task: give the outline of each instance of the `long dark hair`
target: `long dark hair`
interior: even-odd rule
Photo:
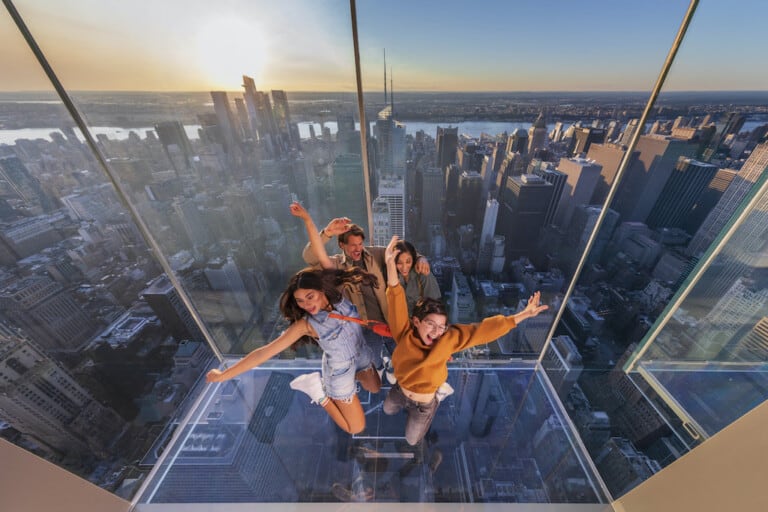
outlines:
[[[306,311],[299,307],[294,297],[294,293],[299,289],[308,289],[320,291],[326,296],[331,304],[336,304],[342,300],[342,294],[339,288],[346,284],[357,284],[378,287],[378,281],[375,276],[355,267],[348,269],[306,269],[299,272],[292,277],[287,287],[280,298],[280,309],[285,318],[294,323],[307,315]]]

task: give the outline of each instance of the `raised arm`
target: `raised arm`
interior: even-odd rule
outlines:
[[[206,375],[206,382],[219,382],[228,380],[262,364],[289,347],[303,336],[307,335],[316,337],[316,334],[305,318],[293,323],[279,336],[268,344],[254,350],[233,365],[223,371],[216,369],[210,370]]]
[[[512,316],[517,324],[526,319],[534,317],[548,309],[548,305],[541,305],[540,300],[540,291],[537,291],[530,297],[524,310],[513,315]]]
[[[320,244],[314,243],[310,240],[303,250],[302,255],[305,262],[309,265],[318,265],[319,263],[315,249],[315,246],[320,245],[324,248],[326,243],[335,236],[336,236],[349,230],[352,223],[351,219],[344,217],[332,219],[329,223],[319,234]]]
[[[404,290],[400,283],[395,261],[397,256],[400,252],[395,246],[398,240],[398,236],[393,236],[389,244],[385,250],[384,256],[387,269],[387,287],[386,291],[387,303],[387,321],[396,344],[404,337],[410,328],[410,318],[408,314],[407,303]]]
[[[324,244],[314,222],[309,213],[301,204],[295,202],[290,205],[290,210],[293,215],[303,220],[308,235],[309,241],[308,247],[311,247],[314,252],[315,260],[322,268],[327,269],[336,268],[328,255]]]

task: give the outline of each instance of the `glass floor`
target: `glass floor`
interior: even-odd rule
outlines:
[[[450,367],[449,382],[456,392],[441,403],[429,433],[418,447],[411,447],[404,440],[405,413],[387,417],[381,408],[389,387],[386,382],[378,395],[360,391],[367,423],[364,433],[350,436],[337,428],[321,407],[310,403],[308,396],[290,389],[289,382],[297,375],[318,369],[306,363],[274,361],[225,383],[204,386],[186,424],[170,428],[143,462],[155,467],[138,500],[138,504],[229,503],[417,502],[434,503],[604,503],[608,501],[568,428],[558,402],[532,363],[516,362],[497,367],[476,363],[463,363]]]

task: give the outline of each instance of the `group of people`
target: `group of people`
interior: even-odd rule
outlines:
[[[448,374],[447,364],[453,353],[500,338],[524,319],[533,317],[548,308],[540,304],[540,292],[534,293],[523,310],[511,316],[498,315],[474,324],[449,324],[446,308],[441,301],[439,288],[426,259],[417,253],[411,244],[393,237],[387,247],[365,247],[365,232],[347,218],[335,218],[320,232],[306,209],[297,202],[290,205],[291,213],[304,222],[309,240],[303,252],[304,259],[311,267],[294,274],[280,300],[281,313],[290,321],[289,327],[270,343],[256,349],[225,370],[210,370],[206,377],[208,383],[228,380],[263,363],[308,335],[323,351],[321,371],[302,375],[292,381],[290,387],[308,395],[311,401],[321,406],[341,429],[351,434],[360,433],[365,427],[365,414],[357,394],[357,383],[372,394],[380,391],[384,362],[391,364],[394,382],[383,404],[384,414],[392,415],[404,410],[407,414],[405,437],[409,445],[417,445],[429,429],[441,399],[440,386],[445,387]],[[329,256],[324,245],[335,236],[342,253]],[[389,330],[364,328],[360,325],[388,325]]]

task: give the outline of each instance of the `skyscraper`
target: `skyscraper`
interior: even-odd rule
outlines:
[[[480,224],[482,212],[482,200],[483,180],[480,174],[473,172],[464,171],[459,177],[458,192],[457,224],[462,225],[471,224],[476,227]]]
[[[146,289],[139,294],[148,304],[163,324],[171,333],[177,341],[188,339],[199,341],[203,339],[202,334],[193,319],[189,311],[184,305],[170,281],[164,274],[153,280]]]
[[[716,166],[684,157],[680,157],[648,216],[646,222],[649,227],[654,228],[660,227],[681,228],[684,222],[690,215],[699,197],[718,171]]]
[[[456,153],[458,146],[458,127],[451,127],[445,128],[437,126],[436,141],[437,148],[436,157],[436,165],[439,169],[444,170],[449,165],[456,163]]]
[[[77,458],[83,453],[91,451],[100,454],[105,452],[108,444],[116,438],[124,422],[114,410],[103,406],[64,369],[19,330],[0,323],[0,417],[34,443],[44,445],[45,449],[59,456]]]
[[[545,120],[544,120],[543,112],[539,114],[536,120],[530,128],[528,132],[528,145],[527,150],[529,154],[533,155],[536,150],[546,148],[547,136],[547,130]]]
[[[755,148],[738,173],[733,179],[714,208],[707,216],[689,244],[687,250],[688,254],[694,256],[699,255],[707,249],[733,215],[749,191],[768,166],[768,143],[762,143]]]
[[[581,205],[588,205],[592,197],[603,167],[593,161],[578,157],[569,159],[561,158],[557,170],[565,174],[567,178],[560,197],[555,199],[559,201],[555,218],[555,223],[559,226],[564,228],[569,225],[574,209]]]
[[[214,108],[223,139],[225,152],[233,156],[238,155],[241,148],[242,140],[240,133],[239,125],[232,111],[226,92],[222,91],[211,91],[211,96],[213,100]]]
[[[545,215],[549,208],[554,188],[552,184],[535,175],[521,175],[507,178],[505,189],[501,191],[499,201],[500,205],[499,216],[496,227],[496,233],[505,237],[507,258],[515,259],[521,256],[530,256],[535,248],[539,237],[539,232],[543,224]]]
[[[634,221],[645,222],[654,204],[653,198],[659,197],[680,156],[693,157],[697,148],[695,144],[666,136],[656,135],[642,135],[635,148],[639,153],[634,165],[628,170],[620,184],[611,207],[620,213],[623,221]]]
[[[369,232],[367,224],[367,208],[365,202],[363,169],[361,156],[357,154],[339,154],[332,163],[333,174],[332,181],[333,199],[325,204],[329,218],[348,217],[355,223],[361,226]]]
[[[390,224],[390,229],[391,235],[398,235],[401,239],[405,237],[405,216],[404,201],[405,195],[403,177],[391,176],[380,179],[379,188],[379,194],[378,198],[387,202],[389,206]]]
[[[418,174],[417,187],[419,189],[418,202],[420,209],[420,224],[419,229],[422,234],[429,233],[430,226],[442,223],[444,204],[445,192],[443,171],[438,168],[429,168],[422,171]]]

